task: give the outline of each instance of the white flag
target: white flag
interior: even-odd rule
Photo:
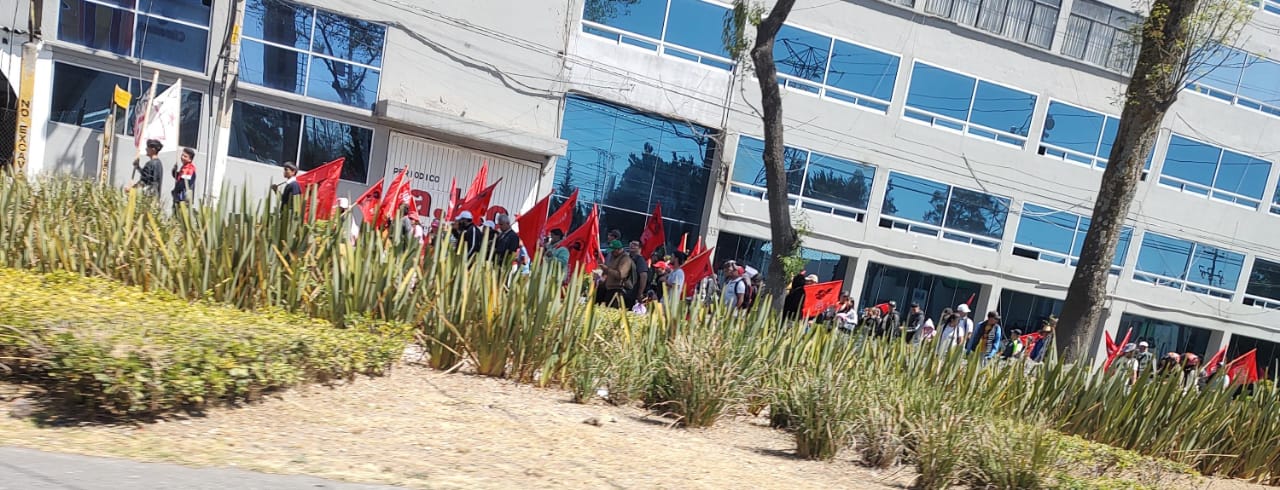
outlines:
[[[139,153],[143,152],[147,141],[153,139],[160,141],[167,148],[176,148],[178,144],[178,138],[181,115],[181,79],[151,101],[144,102],[140,101],[134,128],[135,145]]]

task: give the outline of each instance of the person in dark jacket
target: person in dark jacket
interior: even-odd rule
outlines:
[[[454,218],[454,228],[452,232],[452,236],[454,240],[454,246],[461,246],[468,258],[474,255],[480,250],[483,238],[481,230],[473,224],[473,215],[468,211],[463,211]]]
[[[280,192],[281,198],[281,206],[282,210],[289,210],[295,198],[302,194],[302,189],[296,178],[298,171],[297,166],[292,162],[286,162],[283,166],[283,175],[286,180],[282,183],[273,185],[271,190]]]
[[[158,153],[162,150],[163,145],[159,140],[151,139],[146,142],[146,155],[148,159],[145,164],[141,164],[137,159],[133,163],[135,170],[139,172],[139,179],[133,186],[133,188],[140,188],[148,194],[152,196],[159,196],[162,187],[163,173],[163,164],[158,157]]]
[[[783,317],[788,320],[793,320],[799,318],[805,299],[805,292],[806,278],[803,272],[793,277],[789,290],[784,300]]]
[[[520,239],[518,235],[512,228],[511,217],[505,214],[498,214],[495,219],[495,225],[497,230],[497,234],[492,247],[492,258],[496,263],[509,265],[509,261],[518,256],[521,245]]]

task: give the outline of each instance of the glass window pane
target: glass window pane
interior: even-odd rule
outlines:
[[[1252,62],[1244,67],[1238,94],[1242,96],[1267,105],[1275,106],[1280,105],[1280,64],[1263,58],[1252,57]]]
[[[1186,271],[1191,255],[1193,246],[1192,242],[1149,232],[1144,235],[1141,245],[1136,269],[1143,272],[1180,279],[1186,279]]]
[[[59,2],[58,35],[59,39],[91,48],[109,51],[118,54],[127,56],[131,54],[134,41],[134,17],[133,13],[79,0],[67,0]]]
[[[946,208],[946,219],[944,226],[951,229],[998,239],[1002,238],[1010,204],[1008,199],[957,187],[953,187],[951,199]]]
[[[189,90],[184,88],[182,92],[181,110],[179,126],[179,145],[194,148],[199,148],[199,134],[203,104],[203,94]],[[150,81],[133,80],[130,89],[134,101],[139,100],[147,94],[151,85]],[[133,135],[134,127],[134,118],[132,111],[125,119],[123,125],[126,129],[125,134]],[[160,94],[171,87],[165,84],[158,84],[156,94]]]
[[[975,80],[969,77],[917,62],[913,68],[907,102],[908,106],[960,120],[967,120],[975,86]]]
[[[1206,55],[1204,62],[1199,64],[1197,69],[1188,79],[1193,83],[1198,83],[1210,86],[1233,93],[1238,89],[1246,62],[1246,53],[1227,46],[1219,46]]]
[[[312,56],[310,69],[307,82],[307,96],[361,108],[372,108],[377,101],[380,74],[378,70],[318,56]]]
[[[373,131],[369,129],[305,115],[300,159],[298,163],[300,169],[309,170],[341,157],[345,158],[340,179],[361,183],[367,183],[369,158],[373,135]]]
[[[699,0],[672,0],[667,24],[665,41],[671,43],[728,59],[729,55],[725,49],[721,29],[710,29],[708,25],[718,25],[728,12],[726,8]]]
[[[106,117],[109,113],[109,104],[116,85],[126,90],[129,86],[129,78],[61,63],[54,63],[50,121],[76,125],[97,130],[104,130]]]
[[[1125,257],[1132,237],[1133,229],[1127,226],[1122,228],[1116,247],[1116,253],[1113,259],[1113,265],[1118,267],[1122,265]],[[1090,217],[1081,216],[1081,222],[1079,228],[1079,232],[1071,253],[1072,257],[1079,257],[1082,250],[1085,239],[1090,226]]]
[[[1100,142],[1099,149],[1096,155],[1104,159],[1109,159],[1111,151],[1118,129],[1119,119],[1114,117],[1107,116],[1104,125],[1104,130]],[[1150,168],[1150,156],[1147,167]]]
[[[282,165],[297,158],[301,131],[301,116],[287,111],[237,101],[234,106],[231,129],[229,156],[272,165]]]
[[[318,10],[315,19],[315,29],[311,51],[374,67],[381,67],[385,33],[385,27],[379,24],[340,15],[322,10]]]
[[[739,145],[734,159],[732,181],[744,183],[760,187],[766,187],[766,178],[763,157],[763,151],[764,141],[746,136],[740,136]]]
[[[1106,117],[1102,114],[1053,101],[1049,106],[1045,125],[1043,141],[1047,144],[1090,155],[1097,153]]]
[[[1274,300],[1280,300],[1280,263],[1278,263],[1258,258],[1255,261],[1249,277],[1248,285],[1246,290],[1246,294],[1257,296]]]
[[[1214,188],[1258,199],[1262,199],[1266,181],[1270,173],[1271,167],[1269,162],[1230,151],[1224,151],[1216,180],[1214,184]]]
[[[296,51],[263,44],[246,38],[242,43],[240,73],[241,81],[302,95],[308,54]]]
[[[138,24],[136,37],[137,43],[135,54],[140,58],[200,72],[205,72],[205,63],[208,46],[208,31],[179,23],[157,18],[142,16]]]
[[[667,4],[667,0],[587,0],[584,9],[584,19],[589,21],[657,39],[661,36]]]
[[[934,225],[941,225],[950,189],[948,185],[892,171],[883,203],[882,214]]]
[[[899,57],[842,41],[836,39],[826,83],[827,85],[887,101],[891,99],[899,65]]]
[[[208,27],[210,23],[211,2],[207,0],[147,0],[139,3],[138,8],[145,13],[184,21]]]
[[[1023,210],[1019,225],[1015,242],[1020,244],[1066,255],[1076,255],[1072,249],[1079,220],[1077,215],[1027,203],[1023,205]]]
[[[1196,244],[1195,250],[1187,279],[1191,282],[1221,289],[1235,290],[1242,268],[1244,255],[1223,249]]]
[[[1182,137],[1177,135],[1172,135],[1162,172],[1167,175],[1208,187],[1212,185],[1215,172],[1221,152],[1219,148]]]
[[[875,171],[874,167],[816,153],[810,154],[810,161],[805,182],[804,197],[822,200],[831,203],[865,210],[869,200],[871,186]]]
[[[826,71],[827,62],[832,39],[815,33],[788,25],[784,25],[776,36],[774,48],[774,56],[778,72],[814,82],[822,82]]]
[[[695,227],[700,223],[707,194],[711,166],[716,148],[714,141],[708,137],[708,130],[681,122],[664,120],[652,161],[653,184],[650,193],[648,208],[640,212],[649,213],[654,202],[662,202],[664,217],[693,223]],[[616,199],[626,199],[623,194]]]
[[[983,81],[978,83],[970,121],[981,126],[1024,136],[1028,133],[1036,100],[1035,95]]]
[[[243,30],[243,36],[267,41],[304,50],[309,49],[313,9],[296,5],[280,0],[247,0]]]

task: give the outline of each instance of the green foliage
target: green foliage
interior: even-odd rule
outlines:
[[[100,279],[91,279],[61,271],[44,275],[0,268],[0,323],[24,334],[19,339],[0,339],[0,351],[28,359],[13,363],[14,375],[43,384],[56,399],[72,408],[118,415],[155,414],[181,408],[199,408],[218,401],[254,400],[267,391],[307,382],[350,378],[358,374],[381,374],[400,358],[408,337],[407,327],[379,322],[352,321],[347,328],[336,328],[327,322],[273,310],[250,313],[228,307],[183,301],[165,292],[149,292]]]

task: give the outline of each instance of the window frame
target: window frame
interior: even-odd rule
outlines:
[[[1020,150],[1025,150],[1030,139],[1031,121],[1027,124],[1028,135],[1020,135],[1003,130],[992,128],[972,122],[977,93],[981,84],[985,83],[1005,89],[1032,95],[1033,101],[1029,116],[1033,122],[1036,112],[1035,108],[1042,94],[1025,90],[1015,86],[998,82],[961,71],[948,68],[916,57],[912,60],[911,81],[915,81],[915,71],[917,64],[973,79],[974,83],[970,94],[966,117],[964,121],[915,107],[910,105],[911,86],[909,82],[900,117],[909,122],[950,132]],[[982,133],[988,133],[994,135],[989,137]]]
[[[138,3],[131,7],[126,7],[103,0],[76,0],[85,3],[129,13],[132,16],[129,53],[120,55],[131,59],[155,63],[180,70],[203,74],[209,70],[209,52],[213,34],[212,29],[214,10],[211,5],[207,25],[202,25],[190,21],[144,11],[138,8]],[[139,43],[145,43],[145,39],[138,36],[141,17],[149,18],[182,25],[186,27],[204,31],[206,35],[202,55],[202,63],[198,70],[141,57],[138,48]],[[54,38],[61,42],[95,51],[105,51],[117,54],[111,51],[88,46],[72,41],[63,39],[60,32],[60,27],[63,11],[59,5],[58,13],[53,26]]]
[[[1118,126],[1120,118],[1101,111],[1094,110],[1086,107],[1050,97],[1041,125],[1043,129],[1043,123],[1051,114],[1053,104],[1059,104],[1098,115],[1103,118],[1094,148],[1095,153],[1090,155],[1046,142],[1043,134],[1039,140],[1040,149],[1049,149],[1062,155],[1051,154],[1047,151],[1036,151],[1040,156],[1100,170],[1104,169],[1109,161],[1109,156],[1099,155],[1106,132],[1108,120],[1115,120]],[[1091,161],[1087,164],[1079,160],[1068,158],[1072,156]]]
[[[1222,247],[1205,244],[1197,241],[1154,232],[1148,230],[1143,232],[1139,247],[1139,259],[1135,266],[1131,279],[1136,282],[1153,286],[1173,288],[1180,291],[1203,295],[1223,301],[1232,301],[1237,293],[1239,276],[1236,280],[1237,284],[1233,284],[1230,289],[1198,283],[1189,279],[1197,255],[1202,248],[1210,248],[1241,256],[1241,274],[1246,273],[1243,266],[1247,255],[1242,253]],[[1141,260],[1142,248],[1147,242],[1148,237],[1153,235],[1168,239],[1176,240],[1190,243],[1192,247],[1188,253],[1186,262],[1181,268],[1183,277],[1179,278],[1141,270]]]
[[[1058,214],[1069,215],[1075,218],[1075,226],[1072,232],[1073,236],[1072,241],[1066,254],[1019,242],[1017,233],[1015,233],[1013,245],[1014,250],[1013,255],[1025,258],[1032,258],[1017,253],[1017,248],[1037,253],[1035,260],[1070,267],[1077,267],[1080,257],[1074,253],[1077,244],[1083,243],[1088,229],[1082,229],[1085,220],[1089,220],[1089,217],[1056,208],[1027,201],[1023,201],[1019,209],[1019,231],[1023,230],[1023,220],[1028,219],[1027,215],[1028,211],[1027,206],[1033,206],[1048,210],[1050,214]],[[1110,270],[1110,275],[1119,275],[1123,268],[1129,248],[1133,245],[1135,230],[1134,226],[1124,225],[1121,232],[1122,236],[1127,233],[1129,238],[1123,250],[1117,249],[1116,259],[1119,263],[1114,260]],[[1059,260],[1046,260],[1046,256]]]
[[[1266,189],[1264,188],[1260,197],[1255,198],[1216,187],[1226,153],[1229,152],[1240,156],[1265,162],[1269,165],[1268,176],[1273,169],[1275,163],[1267,159],[1234,150],[1174,132],[1166,144],[1166,149],[1157,183],[1162,187],[1173,190],[1183,194],[1193,195],[1213,201],[1227,204],[1257,212],[1266,196]],[[1169,158],[1169,152],[1173,147],[1174,138],[1180,138],[1216,149],[1218,153],[1217,160],[1214,165],[1214,169],[1212,182],[1207,186],[1178,177],[1166,174],[1166,163]],[[1253,203],[1252,207],[1241,201]],[[1203,193],[1194,189],[1204,189]]]
[[[890,215],[882,211],[879,216],[879,227],[910,234],[917,234],[961,243],[987,251],[998,252],[1008,231],[1008,221],[1013,202],[1012,198],[957,186],[952,184],[889,169],[888,178],[891,185],[893,176],[897,174],[946,186],[948,189],[946,202],[939,220],[941,224],[936,225]],[[999,238],[993,238],[948,227],[946,223],[956,187],[966,191],[993,197],[1007,201],[1004,224]],[[887,190],[884,198],[890,197]]]
[[[303,50],[297,47],[254,37],[248,34],[242,34],[242,43],[247,40],[268,47],[295,52],[306,57],[305,66],[301,78],[301,91],[297,92],[273,88],[265,85],[248,82],[245,85],[272,91],[293,94],[312,100],[333,104],[346,108],[354,108],[372,112],[381,94],[381,84],[384,67],[371,65],[349,60],[326,54],[316,50],[316,34],[319,14],[321,11],[344,18],[374,24],[383,27],[382,43],[378,48],[381,54],[380,58],[385,58],[388,41],[388,25],[376,21],[368,20],[338,12],[288,0],[274,0],[289,4],[298,9],[310,10],[311,25],[308,32],[307,49]],[[316,57],[375,71],[378,75],[378,83],[369,107],[350,105],[310,95],[309,91],[313,61]],[[244,65],[242,58],[239,62]],[[245,56],[241,50],[241,56]]]
[[[72,61],[58,59],[53,62],[51,73],[55,72],[58,64],[62,64],[73,67],[119,77],[126,79],[127,85],[121,88],[133,94],[133,84],[139,84],[139,91],[142,83],[150,83],[150,80],[143,80],[129,75],[125,75]],[[205,111],[209,95],[203,91],[192,88],[188,88],[184,85],[181,91],[195,93],[201,95],[199,122],[197,128],[195,145],[181,145],[181,125],[179,131],[179,147],[190,147],[200,151],[200,141],[204,139],[202,134],[205,128],[203,123],[206,118]],[[116,121],[122,131],[115,136],[134,136],[130,130],[130,125],[133,118],[133,108],[132,106],[125,111],[125,121]],[[82,125],[52,120],[52,99],[50,105],[50,123],[65,124],[95,131],[106,132],[105,124],[102,130]],[[100,111],[109,112],[110,108]]]
[[[1248,291],[1253,282],[1252,277],[1254,270],[1258,268],[1259,262],[1264,262],[1280,269],[1280,261],[1268,259],[1260,256],[1255,258],[1254,262],[1248,272],[1250,277],[1246,283],[1243,302],[1246,306],[1251,306],[1259,308],[1280,310],[1280,298],[1274,298],[1262,295],[1250,294]]]
[[[233,112],[235,104],[247,104],[278,111],[298,116],[299,129],[298,134],[297,149],[292,160],[301,169],[302,164],[301,157],[303,150],[307,127],[306,121],[308,117],[342,124],[370,131],[369,157],[366,159],[365,182],[349,180],[340,178],[343,182],[365,185],[369,184],[370,170],[373,165],[372,159],[374,146],[376,142],[377,129],[371,125],[360,124],[318,115],[313,113],[283,108],[276,105],[268,104],[237,98],[233,103]],[[231,155],[228,148],[228,157],[260,165],[275,167],[282,167],[279,165]],[[318,166],[328,162],[317,162]]]
[[[1014,2],[1005,0],[1003,6],[999,10],[999,30],[986,29],[983,25],[986,18],[983,14],[989,11],[983,7],[989,7],[984,0],[973,0],[977,5],[972,23],[958,18],[956,4],[963,0],[925,0],[923,9],[926,14],[934,16],[1002,38],[1037,48],[1046,50],[1050,50],[1058,28],[1057,20],[1060,16],[1062,9],[1061,1],[1055,6],[1048,0],[1028,0],[1032,5],[1027,22],[1027,27],[1018,37],[1005,32],[1010,29],[1009,22],[1013,17],[1009,14]],[[1057,11],[1056,15],[1052,16],[1054,25],[1050,27],[1048,45],[1043,45],[1031,42],[1031,30],[1035,25],[1033,21],[1037,8],[1042,7],[1052,7]],[[947,13],[940,12],[933,7],[945,2]]]
[[[880,115],[887,115],[892,102],[892,94],[896,89],[901,70],[903,55],[851,40],[847,38],[800,26],[795,24],[787,23],[787,26],[830,39],[827,49],[827,56],[822,82],[815,82],[781,72],[776,73],[780,86],[791,93],[812,97]],[[898,64],[894,71],[893,84],[889,100],[883,99],[867,94],[863,94],[829,84],[831,72],[831,62],[835,55],[836,41],[897,58]],[[756,74],[752,73],[752,79],[758,81]]]
[[[786,145],[786,149],[805,152],[805,157],[799,184],[799,194],[788,192],[788,206],[842,219],[864,223],[871,204],[872,193],[871,189],[879,170],[878,166],[853,159],[816,151],[802,147]],[[865,208],[836,203],[804,195],[808,181],[809,171],[815,153],[821,156],[871,168],[871,185],[868,185],[868,202]],[[734,179],[732,170],[729,174],[729,192],[760,201],[767,201],[766,188],[750,183],[742,182]],[[763,143],[764,139],[746,134],[739,134],[738,149],[740,149],[744,138]],[[737,169],[737,149],[735,149],[734,169]]]
[[[666,40],[672,0],[664,0],[665,4],[660,39],[650,37],[586,19],[585,1],[578,18],[581,24],[579,31],[601,39],[611,40],[615,44],[624,48],[637,49],[676,59],[682,62],[731,72],[736,63],[732,59],[678,44]],[[724,8],[732,11],[733,6],[710,0],[694,0]],[[671,54],[667,51],[673,51],[680,54]]]
[[[1272,104],[1264,103],[1239,94],[1239,90],[1244,78],[1244,70],[1253,63],[1261,61],[1280,65],[1280,60],[1273,59],[1256,55],[1233,46],[1222,46],[1232,50],[1233,52],[1243,54],[1245,58],[1241,70],[1240,76],[1235,82],[1235,86],[1231,88],[1222,88],[1211,84],[1201,83],[1203,79],[1208,77],[1208,73],[1187,82],[1182,91],[1184,91],[1225,104],[1256,112],[1273,117],[1280,117],[1280,103]]]
[[[1127,32],[1111,22],[1103,22],[1085,15],[1077,14],[1074,10],[1076,3],[1073,3],[1073,10],[1068,13],[1066,28],[1063,32],[1064,42],[1059,54],[1068,58],[1127,75],[1132,73],[1135,68],[1138,54],[1136,50],[1131,48],[1132,53],[1126,57],[1126,61],[1123,67],[1116,67],[1103,63],[1098,63],[1088,59],[1090,48],[1093,44],[1094,34],[1098,25],[1111,29],[1114,34],[1111,41],[1105,50],[1108,60],[1114,59],[1118,48],[1117,42],[1122,42],[1122,36],[1117,35]],[[1081,56],[1077,57],[1067,52],[1068,47],[1066,40],[1071,36],[1070,31],[1071,24],[1073,19],[1080,19],[1088,23],[1089,27],[1081,42],[1082,46]],[[1136,17],[1135,23],[1140,24],[1145,21],[1145,17],[1136,13],[1101,2],[1092,0],[1076,0],[1082,3],[1091,3],[1097,6],[1109,9],[1109,17],[1114,17],[1115,12],[1121,12]]]

